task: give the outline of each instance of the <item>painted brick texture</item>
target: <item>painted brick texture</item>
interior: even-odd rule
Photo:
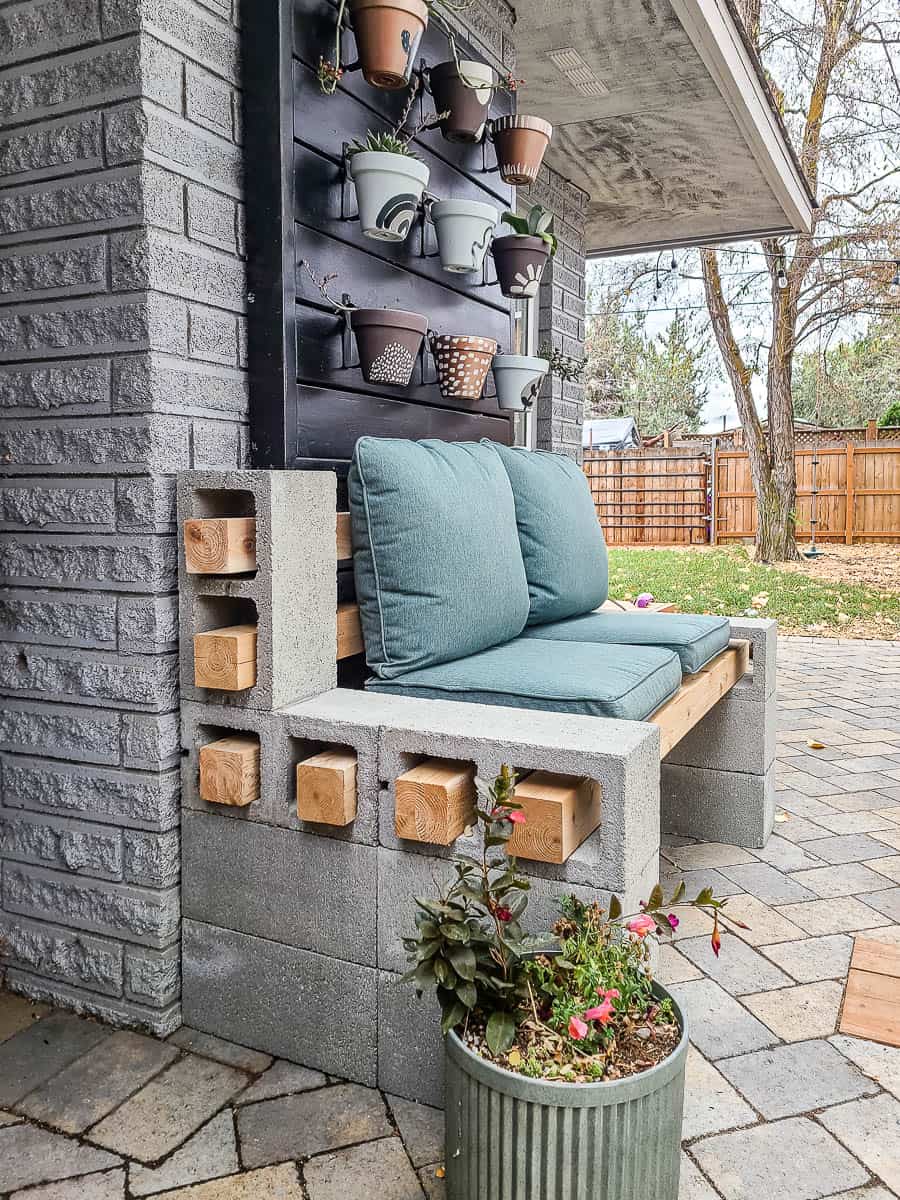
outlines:
[[[174,474],[195,466],[240,467],[246,454],[247,388],[239,351],[245,305],[237,12],[232,0],[29,0],[0,7],[0,456],[5,468],[0,493],[0,773],[0,935],[9,943],[8,980],[16,988],[124,1022],[166,1031],[180,1021],[177,595]]]

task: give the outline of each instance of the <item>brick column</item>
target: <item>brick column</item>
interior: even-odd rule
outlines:
[[[242,465],[245,455],[247,397],[242,353],[244,300],[237,32],[233,0],[33,0],[0,6],[0,452],[4,465],[0,581],[9,587],[0,603],[0,744],[2,763],[0,936],[9,943],[7,982],[12,988],[112,1019],[165,1031],[179,1024],[178,683],[174,472],[190,467]]]

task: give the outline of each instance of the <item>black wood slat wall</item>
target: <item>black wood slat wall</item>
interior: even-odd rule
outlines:
[[[436,332],[490,335],[509,349],[511,305],[499,293],[490,258],[484,275],[460,276],[441,271],[433,229],[420,218],[402,245],[372,241],[361,235],[352,183],[342,184],[342,144],[397,123],[407,96],[370,88],[359,71],[346,73],[335,96],[322,96],[314,72],[320,56],[332,57],[334,9],[329,0],[269,0],[247,25],[245,40],[245,152],[247,172],[247,248],[251,296],[249,334],[251,465],[258,467],[320,467],[344,474],[356,440],[363,435],[512,440],[512,425],[489,396],[476,401],[442,400],[430,356],[426,349],[407,389],[364,383],[352,345],[349,362],[342,348],[343,322],[328,307],[299,262],[306,258],[319,275],[337,273],[330,294],[346,292],[361,306],[406,308],[423,313]],[[502,211],[513,202],[513,193],[490,168],[495,161],[492,147],[453,145],[433,129],[418,135],[415,150],[430,168],[429,194],[483,200]],[[419,61],[434,64],[450,56],[445,38],[432,24],[422,42]],[[433,110],[430,95],[415,100],[411,126]],[[513,110],[510,97],[500,92],[491,113],[495,116]],[[356,58],[352,34],[344,33],[344,62]]]

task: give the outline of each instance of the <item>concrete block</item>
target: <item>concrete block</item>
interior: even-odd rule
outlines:
[[[3,872],[3,907],[6,911],[92,932],[116,936],[145,945],[165,947],[178,936],[180,917],[178,889],[153,890],[128,885],[95,881],[41,868],[5,862]]]
[[[274,827],[257,822],[242,825],[219,816],[185,811],[182,822],[183,906],[187,918],[369,966],[376,965],[376,848]]]
[[[177,596],[157,596],[153,597],[123,597],[118,600],[116,626],[119,650],[126,653],[155,653],[177,649],[178,633],[178,611]]]
[[[240,148],[202,129],[196,124],[150,105],[132,103],[111,111],[105,121],[106,150],[109,163],[134,162],[147,150],[157,162],[165,161],[179,174],[239,199],[243,189],[243,166]]]
[[[185,113],[190,120],[230,141],[234,135],[234,90],[220,78],[190,61],[185,68]]]
[[[72,478],[53,480],[29,477],[10,479],[0,489],[0,528],[11,530],[34,529],[71,533],[98,531],[114,532],[116,523],[115,481],[111,479]]]
[[[123,951],[119,943],[35,921],[0,913],[0,936],[4,941],[4,964],[114,997],[122,996],[123,988]]]
[[[236,257],[171,234],[147,227],[111,235],[110,243],[111,283],[115,290],[149,288],[243,312],[246,304],[245,267]]]
[[[122,765],[141,769],[158,770],[177,765],[180,755],[179,723],[177,712],[161,714],[144,714],[122,713]]]
[[[160,532],[174,532],[176,519],[175,482],[173,478],[160,475],[142,477],[126,477],[116,480],[116,518],[119,531],[139,533]]]
[[[190,351],[193,358],[234,366],[237,362],[238,355],[237,336],[237,322],[235,314],[193,303],[190,307]]]
[[[8,185],[34,181],[49,176],[60,177],[64,175],[96,170],[102,166],[102,117],[100,111],[78,114],[64,119],[18,129],[0,136],[0,175]]]
[[[176,585],[177,567],[177,551],[174,537],[142,536],[84,536],[74,539],[52,534],[8,534],[0,535],[0,584],[23,585],[148,593],[173,591]]]
[[[199,240],[219,249],[239,254],[238,235],[237,206],[233,199],[221,196],[215,192],[198,184],[189,183],[186,188],[188,233],[192,239]]]
[[[97,232],[139,223],[144,212],[140,168],[129,165],[83,177],[71,177],[10,188],[0,198],[0,227],[6,235],[60,232],[83,233]],[[0,80],[0,97],[4,90],[4,83]]]
[[[36,755],[106,765],[119,764],[121,720],[120,714],[110,710],[81,708],[35,701],[5,699],[0,709],[0,749],[26,755]]]
[[[440,1011],[435,995],[428,993],[417,999],[414,986],[401,982],[401,975],[379,970],[378,975],[378,1086],[387,1093],[440,1108],[443,1104],[444,1069],[444,1045],[440,1030]]]
[[[243,452],[241,442],[242,427],[232,421],[199,419],[195,418],[192,424],[192,465],[195,469],[233,467],[240,468],[243,464]]]
[[[773,829],[775,807],[774,765],[764,774],[751,774],[664,763],[661,768],[661,829],[666,833],[753,848],[763,848]]]
[[[752,671],[736,684],[729,694],[731,698],[759,703],[773,694],[776,686],[777,648],[777,622],[772,619],[732,617],[730,621],[732,637],[749,640],[751,644],[751,659]]]
[[[59,470],[66,473],[144,475],[150,472],[171,472],[186,468],[190,461],[190,424],[188,420],[150,414],[133,417],[128,416],[100,418],[87,424],[78,418],[36,423],[7,424],[0,435],[0,450],[11,473],[28,474],[39,468],[42,474]]]
[[[178,831],[172,830],[165,833],[155,833],[129,830],[123,832],[123,876],[126,882],[157,888],[167,888],[177,884],[180,874],[180,841]]]
[[[174,1003],[158,1010],[131,1000],[102,996],[60,981],[44,979],[37,975],[15,968],[10,968],[5,979],[5,985],[10,991],[23,995],[36,1002],[46,1002],[85,1016],[95,1017],[106,1024],[115,1027],[133,1028],[162,1037],[168,1036],[182,1025],[181,1005]]]
[[[117,601],[114,596],[72,592],[6,588],[0,598],[0,638],[5,641],[106,649],[114,649],[117,642],[116,615]]]
[[[379,760],[381,778],[390,784],[420,756],[446,758],[475,763],[479,776],[490,781],[504,762],[517,770],[538,769],[591,778],[602,785],[602,825],[562,865],[529,864],[535,874],[631,895],[646,861],[658,848],[659,733],[654,725],[492,706],[488,722],[482,705],[392,697],[397,703],[395,718],[382,724]]]
[[[167,1008],[179,999],[181,984],[181,949],[179,943],[162,950],[125,945],[123,969],[125,999],[155,1008]]]
[[[9,124],[37,120],[43,117],[54,118],[70,110],[86,111],[139,94],[141,89],[139,41],[136,36],[122,40],[113,45],[98,45],[86,50],[77,50],[28,65],[20,70],[6,73],[0,84],[0,106]],[[60,14],[59,19],[64,22],[66,14]]]
[[[377,1083],[376,1051],[377,973],[374,969],[186,919],[183,929],[182,963],[184,1020],[190,1026],[245,1045],[251,1038],[253,1048],[371,1086]],[[337,1016],[345,1011],[351,997],[354,1017],[348,1021]]]
[[[220,815],[225,819],[257,821],[278,825],[275,816],[279,792],[275,777],[278,734],[278,717],[252,709],[224,708],[215,705],[182,701],[181,709],[182,781],[182,809]],[[226,806],[210,804],[201,798],[199,792],[199,752],[201,747],[237,732],[248,732],[256,735],[260,742],[260,798],[246,806]]]
[[[121,656],[106,651],[78,650],[67,647],[43,647],[20,644],[0,647],[0,688],[9,694],[44,699],[64,700],[70,703],[119,708],[124,704],[139,710],[173,709],[178,703],[178,670],[175,654]]]
[[[182,697],[232,707],[271,710],[334,687],[336,680],[336,561],[334,523],[336,484],[334,474],[322,471],[196,471],[180,475],[178,489],[178,527],[188,518],[221,515],[257,517],[257,572],[250,578],[216,580],[188,575],[179,557],[179,584],[181,603]],[[192,645],[194,632],[250,620],[258,624],[256,685],[237,694],[198,689],[186,681],[192,678]]]
[[[774,693],[758,704],[732,697],[730,692],[671,750],[664,761],[670,764],[699,766],[714,770],[723,770],[762,775],[771,767],[775,758],[777,725]]]
[[[0,294],[6,302],[16,302],[60,296],[84,295],[106,290],[107,267],[106,242],[104,238],[95,237],[47,244],[34,244],[0,251]]]
[[[152,354],[128,357],[113,364],[112,404],[115,411],[172,411],[187,415],[218,414],[240,419],[246,418],[248,407],[248,391],[246,378],[238,372],[224,372],[199,363],[184,362],[173,365]],[[0,406],[3,402],[3,374],[0,372]]]
[[[40,0],[34,4],[19,4],[0,15],[0,65],[5,66],[47,54],[54,54],[66,49],[98,40],[100,36],[99,10],[95,0],[72,0],[62,9],[51,0]]]
[[[115,881],[123,879],[123,851],[121,831],[84,822],[27,813],[21,809],[2,807],[0,811],[0,856],[5,860],[38,865]]]
[[[14,411],[16,416],[43,415],[54,413],[62,415],[98,414],[109,410],[110,362],[102,358],[85,361],[60,361],[48,364],[0,366],[0,412],[7,413]]]
[[[179,779],[177,770],[149,774],[130,770],[109,769],[17,756],[0,755],[2,764],[3,802],[7,807],[61,816],[80,817],[93,822],[133,828],[163,831],[176,828],[179,820]]]

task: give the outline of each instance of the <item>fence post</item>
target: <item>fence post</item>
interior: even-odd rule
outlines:
[[[717,545],[717,532],[718,518],[717,507],[718,501],[717,497],[718,489],[718,465],[717,461],[718,437],[712,437],[711,442],[711,475],[709,509],[710,513],[709,528],[709,543],[713,546]]]
[[[846,448],[846,510],[845,533],[845,544],[849,545],[853,544],[855,506],[855,496],[854,492],[855,482],[855,447],[853,443],[848,441]]]

